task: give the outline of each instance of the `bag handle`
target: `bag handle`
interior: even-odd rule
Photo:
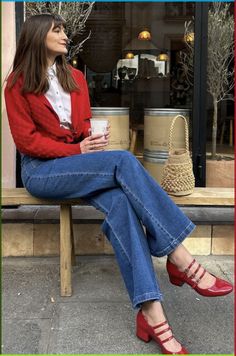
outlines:
[[[180,115],[175,116],[172,121],[170,128],[169,143],[169,151],[172,151],[173,147],[173,135],[174,127],[175,123],[178,118],[182,118],[184,120],[185,130],[185,147],[187,152],[189,149],[189,133],[187,120],[184,116],[179,114]]]

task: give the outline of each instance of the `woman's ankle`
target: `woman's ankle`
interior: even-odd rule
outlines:
[[[142,304],[142,313],[144,316],[147,322],[151,327],[155,327],[155,333],[159,333],[162,332],[162,335],[159,336],[160,342],[166,338],[170,337],[173,335],[171,329],[167,329],[168,324],[164,323],[164,326],[162,323],[167,320],[166,319],[161,303],[157,301],[148,301]],[[173,338],[169,341],[165,342],[165,348],[170,351],[171,351],[171,353],[179,352],[182,348],[181,344],[174,338]],[[157,325],[160,324],[159,326]]]
[[[170,261],[171,262],[176,265],[176,266],[180,271],[184,271],[184,269],[188,267],[193,260],[193,257],[185,247],[181,244],[170,254],[169,253],[168,258]]]
[[[143,315],[145,316],[147,320],[151,325],[156,324],[165,320],[166,320],[162,306],[160,302],[158,301],[148,301],[143,303],[141,308],[142,310]]]

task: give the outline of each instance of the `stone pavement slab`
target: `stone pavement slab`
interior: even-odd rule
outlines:
[[[26,263],[22,264],[20,263],[23,258],[16,258],[12,260],[15,261],[12,265],[8,265],[8,262],[4,263],[3,270],[4,281],[3,286],[3,313],[11,318],[16,319],[35,318],[42,319],[52,317],[53,313],[53,307],[52,303],[49,303],[51,296],[55,294],[54,292],[59,273],[59,266],[55,264],[46,266],[40,263],[40,259],[37,264],[28,263],[31,261],[26,259]]]
[[[51,319],[41,319],[37,318],[31,319],[11,319],[5,319],[2,324],[2,341],[3,339],[2,353],[7,354],[40,354],[38,353],[46,354],[49,341],[50,332],[51,328]]]
[[[30,354],[83,354],[94,353],[102,354],[106,353],[115,354],[157,354],[161,351],[152,340],[148,345],[135,337],[135,314],[130,303],[114,256],[84,256],[78,258],[78,266],[73,269],[73,297],[60,298],[59,273],[59,258],[3,258],[3,346],[2,353]],[[227,296],[218,298],[203,298],[186,285],[180,288],[170,284],[165,268],[165,258],[154,258],[154,265],[164,297],[163,305],[166,311],[170,323],[176,336],[191,353],[206,354],[232,354],[234,342],[233,323],[233,293]],[[198,261],[208,268],[211,272],[233,282],[233,257],[223,256],[197,256]]]

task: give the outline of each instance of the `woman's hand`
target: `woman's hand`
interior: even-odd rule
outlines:
[[[108,140],[110,136],[109,131],[110,126],[108,129],[104,136],[104,134],[96,134],[86,137],[82,142],[81,140],[80,145],[81,153],[90,153],[95,152],[104,151],[109,142]]]

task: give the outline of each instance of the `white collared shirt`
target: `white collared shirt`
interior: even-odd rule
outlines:
[[[65,92],[58,80],[56,70],[56,63],[55,63],[50,67],[48,68],[48,72],[49,88],[45,95],[47,99],[50,103],[57,114],[59,118],[61,127],[68,129],[72,128],[71,127],[71,100],[70,93]]]

